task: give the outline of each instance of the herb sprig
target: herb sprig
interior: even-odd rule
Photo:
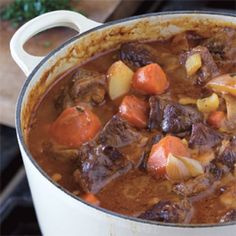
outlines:
[[[0,18],[3,20],[9,20],[15,28],[29,20],[39,15],[50,11],[57,10],[72,10],[71,4],[71,0],[15,0],[0,11]]]

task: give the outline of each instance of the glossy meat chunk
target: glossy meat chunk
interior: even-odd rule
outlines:
[[[201,113],[195,108],[191,106],[178,104],[172,101],[163,100],[153,96],[149,99],[150,109],[148,126],[150,130],[160,128],[163,132],[168,133],[175,133],[175,134],[183,132],[188,131],[191,129],[192,124],[199,122],[201,122],[203,118]]]
[[[168,104],[165,108],[162,122],[161,126],[163,131],[167,133],[178,133],[190,130],[192,126],[192,124],[202,121],[203,118],[201,113],[195,108],[191,106],[185,106],[178,104]]]
[[[187,31],[180,33],[172,37],[171,44],[173,48],[173,51],[177,54],[184,52],[190,51],[189,50],[193,47],[194,47],[198,45],[202,42],[203,38],[202,36],[193,31]]]
[[[198,84],[204,84],[210,79],[218,75],[219,75],[219,70],[212,56],[208,50],[208,49],[202,46],[198,46],[195,48],[193,48],[192,53],[199,53],[201,57],[202,61],[202,67],[201,67],[197,81]]]
[[[131,162],[127,160],[125,156],[115,148],[111,146],[105,145],[106,146],[101,145],[97,145],[94,143],[89,143],[82,146],[79,151],[78,158],[78,168],[74,173],[75,180],[79,183],[82,188],[85,192],[90,192],[95,193],[97,192],[108,183],[123,174],[130,170],[132,166]]]
[[[236,50],[236,30],[232,28],[226,27],[221,29],[217,32],[211,37],[207,39],[203,42],[203,45],[208,48],[209,51],[213,57],[218,66],[222,66],[227,68],[224,68],[228,70],[233,70],[236,66],[236,56],[235,58]]]
[[[189,146],[192,148],[208,149],[214,147],[219,144],[222,140],[222,135],[217,131],[207,126],[202,123],[195,123],[197,124],[193,124],[192,128],[191,135],[189,142]]]
[[[114,147],[121,147],[132,144],[132,143],[137,142],[141,140],[142,136],[137,130],[132,127],[124,120],[117,115],[114,115],[111,120],[105,125],[98,138],[98,142],[103,144],[110,145]]]
[[[192,213],[191,210],[191,205],[189,201],[184,200],[179,202],[161,201],[156,204],[145,212],[140,215],[139,218],[150,220],[158,221],[168,223],[187,223],[190,221]]]
[[[66,86],[56,100],[55,104],[56,106],[59,110],[63,110],[68,107],[76,105],[79,102],[89,103],[92,105],[96,105],[100,104],[104,101],[106,93],[106,86],[105,79],[106,79],[105,75],[97,72],[84,69],[78,69],[73,75],[73,79],[72,79],[71,83]]]
[[[145,44],[136,42],[132,42],[130,43],[126,43],[121,45],[120,52],[120,59],[131,68],[136,69],[143,66],[153,63],[156,63],[157,61],[157,57],[155,56],[156,52],[154,48]]]
[[[194,80],[196,84],[200,85],[204,85],[207,82],[212,78],[218,75],[219,75],[219,70],[212,56],[207,48],[203,46],[197,46],[190,51],[186,53],[180,55],[180,62],[184,65],[188,57],[194,54],[199,54],[201,58],[202,65],[198,72],[190,78]]]
[[[189,180],[185,182],[177,183],[179,184],[174,185],[173,191],[180,195],[181,195],[185,197],[191,197],[196,196],[199,194],[206,193],[206,195],[212,194],[212,190],[214,190],[218,183],[216,181],[221,179],[222,175],[222,170],[214,164],[210,164],[207,168],[206,172],[204,174],[197,177]],[[206,192],[209,191],[209,193]]]
[[[227,166],[232,170],[233,169],[236,162],[236,138],[234,138],[225,148],[221,154],[219,155],[218,160],[223,164]]]
[[[168,103],[168,101],[163,99],[159,99],[159,98],[155,96],[151,96],[149,99],[149,103],[150,109],[149,115],[148,126],[149,130],[158,129],[162,128],[161,127],[161,123],[163,118],[164,109],[165,107]]]

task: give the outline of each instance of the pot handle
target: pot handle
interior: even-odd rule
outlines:
[[[12,38],[10,42],[10,49],[12,57],[27,77],[36,66],[44,57],[34,56],[29,54],[25,51],[23,47],[26,41],[38,33],[50,28],[61,26],[69,27],[74,29],[81,33],[102,24],[95,21],[89,19],[79,13],[71,11],[61,10],[57,11],[54,11],[47,13],[41,15],[33,19],[26,23],[16,31]]]

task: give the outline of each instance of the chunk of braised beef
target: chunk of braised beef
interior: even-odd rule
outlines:
[[[111,181],[125,173],[129,171],[132,167],[132,164],[117,148],[106,145],[98,145],[92,142],[84,145],[80,148],[78,156],[78,168],[75,170],[74,175],[75,180],[79,183],[84,192],[89,192],[96,193],[107,184]]]
[[[163,118],[164,110],[165,106],[171,101],[168,101],[163,99],[159,99],[159,98],[155,96],[151,96],[149,99],[150,112],[149,113],[148,126],[149,130],[158,129],[162,128],[161,127],[161,123]]]
[[[212,183],[211,179],[208,178],[204,176],[199,176],[197,177],[189,180],[185,182],[179,183],[175,185],[174,184],[173,191],[175,192],[179,195],[186,197],[189,197],[194,196],[202,192],[207,190],[211,185]]]
[[[164,201],[160,201],[145,212],[138,216],[140,218],[148,220],[158,221],[168,223],[189,223],[191,219],[192,211],[192,207],[189,201],[185,200],[178,202]]]
[[[144,150],[141,155],[139,169],[142,170],[146,170],[147,168],[147,162],[152,146],[160,141],[163,136],[162,134],[158,134],[156,135],[155,135],[149,139],[144,149]]]
[[[219,75],[219,70],[212,56],[207,48],[203,46],[197,46],[190,51],[186,53],[184,53],[180,55],[180,63],[184,65],[188,57],[192,55],[197,53],[200,54],[202,63],[202,65],[201,67],[196,74],[197,75],[194,75],[192,79],[194,79],[196,84],[200,85],[204,85],[207,82],[212,78],[218,75]]]
[[[163,131],[167,133],[181,133],[190,130],[193,124],[197,122],[201,122],[203,118],[201,113],[195,108],[191,106],[186,106],[178,104],[168,104],[165,106],[163,118],[161,125]]]
[[[236,209],[232,209],[230,210],[225,213],[226,214],[222,216],[219,222],[222,223],[231,222],[236,221]]]
[[[84,69],[79,69],[75,74],[73,77],[73,83],[70,88],[70,93],[73,99],[77,99],[79,97],[80,100],[84,102],[92,102],[96,104],[98,104],[102,103],[105,97],[106,92],[105,83],[106,77],[105,75],[98,72],[86,70]]]
[[[204,84],[210,79],[218,75],[219,75],[219,70],[212,56],[207,48],[202,46],[198,46],[191,51],[194,53],[199,53],[201,56],[202,62],[202,66],[199,72],[198,71],[198,76],[197,83],[201,85]]]
[[[155,49],[148,45],[141,43],[135,42],[131,42],[129,43],[125,43],[121,45],[120,52],[120,59],[131,68],[134,69],[153,63],[157,62],[156,52]]]
[[[219,155],[218,160],[220,162],[228,167],[232,170],[233,169],[236,162],[236,144],[234,138],[225,148],[221,154]]]
[[[198,45],[203,41],[203,37],[195,32],[193,31],[186,31],[175,35],[171,40],[171,45],[173,49],[172,50],[177,54],[188,51],[193,47],[197,46]]]
[[[214,180],[212,181],[220,180],[222,178],[223,174],[227,172],[224,167],[225,166],[220,166],[216,164],[218,163],[211,162],[206,168],[205,173],[206,171],[206,177],[209,177],[207,178]]]
[[[192,129],[190,138],[189,143],[190,148],[194,148],[207,149],[214,147],[221,143],[222,139],[222,135],[217,131],[212,128],[207,126],[202,123],[197,123],[192,125]]]
[[[190,179],[187,181],[179,183],[174,185],[173,190],[175,192],[179,195],[186,197],[197,197],[198,199],[206,196],[212,193],[215,189],[219,183],[218,180],[220,180],[222,176],[223,172],[218,166],[212,163],[206,169],[204,174],[194,178]]]
[[[68,107],[74,106],[77,105],[78,101],[88,103],[92,105],[98,105],[102,103],[104,101],[106,93],[106,84],[105,79],[106,79],[105,75],[97,72],[79,68],[75,73],[74,73],[72,81],[65,87],[62,88],[62,91],[60,91],[60,95],[56,98],[55,102],[55,106],[57,110],[61,111]]]
[[[130,126],[127,122],[117,115],[116,115],[112,117],[112,118],[104,127],[102,131],[100,133],[98,138],[98,142],[104,144],[109,145],[115,147],[122,147],[131,144],[140,140],[141,140],[142,136],[136,129]]]
[[[190,130],[193,123],[200,122],[204,119],[202,115],[196,108],[188,105],[181,105],[172,101],[170,101],[153,96],[149,98],[150,111],[149,115],[148,126],[149,130],[160,129],[164,132],[169,133],[179,134],[183,133],[185,136],[185,132]]]
[[[203,46],[207,47],[214,59],[217,65],[224,68],[224,70],[228,71],[230,72],[236,65],[236,60],[235,56],[236,50],[236,30],[232,28],[228,27],[224,27],[218,31],[213,35],[209,38],[207,39],[203,42]]]

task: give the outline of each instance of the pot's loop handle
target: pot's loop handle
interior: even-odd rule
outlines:
[[[81,33],[86,31],[97,26],[101,25],[101,23],[96,22],[87,18],[80,14],[76,12],[63,10],[58,10],[60,11],[55,11],[43,14],[31,20],[18,29],[16,33],[13,36],[10,42],[10,48],[12,57],[26,75],[28,76],[31,72],[36,66],[44,57],[34,56],[29,54],[25,51],[23,47],[26,41],[38,33],[50,28],[61,26],[69,27],[74,29]]]

